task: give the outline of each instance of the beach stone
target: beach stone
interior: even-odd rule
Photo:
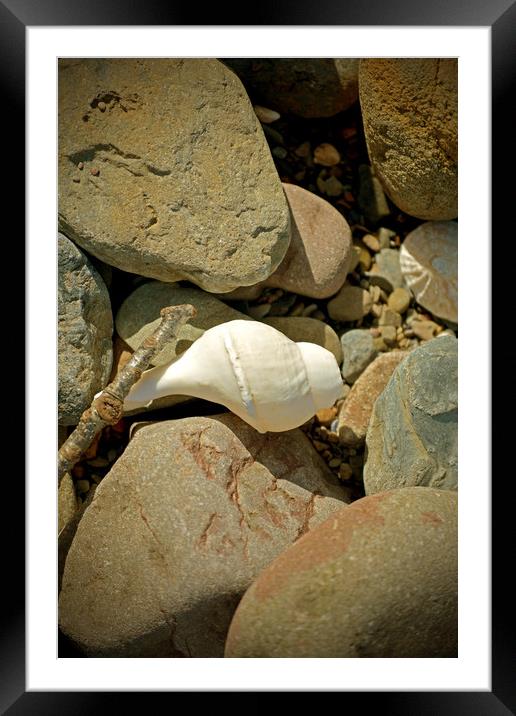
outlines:
[[[272,274],[283,258],[290,240],[288,205],[259,121],[239,79],[220,62],[210,59],[62,59],[59,65],[59,227],[89,253],[122,270],[165,281],[187,279],[209,291],[229,291],[238,286],[254,284]],[[98,102],[106,103],[106,111],[99,111]]]
[[[377,356],[377,352],[374,346],[374,340],[369,330],[359,329],[355,329],[346,332],[341,337],[341,344],[343,356],[342,374],[344,378],[349,384],[353,384],[365,369]]]
[[[191,304],[197,309],[197,315],[179,329],[177,339],[170,341],[153,359],[152,365],[164,365],[180,355],[209,328],[231,320],[252,320],[250,317],[228,306],[214,296],[195,287],[183,287],[176,284],[153,281],[139,286],[125,299],[116,315],[115,322],[117,333],[133,350],[137,349],[145,339],[153,333],[161,322],[160,312],[163,307],[185,304]]]
[[[375,263],[371,269],[366,275],[372,285],[376,285],[388,292],[392,292],[395,288],[402,288],[405,284],[400,265],[400,251],[393,249],[382,249],[375,257]]]
[[[343,322],[359,320],[369,313],[372,305],[372,300],[369,292],[359,287],[349,285],[345,284],[338,294],[328,302],[327,307],[329,316],[334,320]]]
[[[229,658],[295,658],[304,657],[349,658],[458,657],[458,628],[457,495],[451,492],[421,487],[411,487],[365,497],[338,512],[284,551],[258,577],[243,597],[233,618],[226,641],[225,656]]]
[[[332,166],[337,165],[341,160],[340,152],[331,144],[327,143],[323,143],[314,148],[314,163],[324,166]]]
[[[320,320],[308,317],[288,317],[269,317],[261,321],[273,327],[295,342],[307,342],[314,343],[323,347],[333,353],[340,366],[343,357],[341,343],[335,331],[327,324]]]
[[[62,234],[58,234],[58,422],[62,425],[76,425],[82,414],[90,405],[95,394],[107,385],[112,362],[112,342],[113,321],[109,294],[100,275],[93,267],[87,256],[75,244]]]
[[[69,473],[65,473],[58,488],[58,535],[62,530],[75,515],[78,508],[78,504],[73,481]]]
[[[226,58],[222,61],[237,73],[248,91],[266,105],[283,113],[289,113],[305,118],[330,117],[350,107],[358,98],[358,59],[307,58],[269,59],[258,58],[238,59]]]
[[[400,265],[403,276],[418,303],[436,316],[456,324],[458,323],[458,224],[452,221],[444,222],[425,222],[408,234],[401,248],[400,255]]]
[[[135,431],[127,448],[98,486],[93,501],[83,515],[66,560],[59,603],[60,628],[89,657],[222,657],[229,622],[243,593],[260,572],[291,543],[346,504],[346,491],[323,469],[307,438],[295,431],[278,435],[259,435],[241,425],[236,429],[244,441],[221,421],[209,418],[191,418],[147,424]],[[276,471],[278,477],[261,462],[261,456]],[[233,417],[222,418],[234,425]]]
[[[391,214],[381,183],[370,165],[359,165],[359,184],[358,203],[364,214],[367,221],[376,224]]]
[[[413,321],[411,325],[413,333],[419,338],[424,341],[428,341],[435,337],[437,332],[440,328],[439,325],[432,321],[428,320],[420,320],[418,321]]]
[[[458,108],[457,59],[435,58],[361,59],[359,75],[361,109],[368,152],[374,171],[390,199],[404,212],[425,220],[447,220],[457,217],[457,112]]]
[[[283,183],[291,214],[291,240],[289,248],[281,264],[272,275],[258,285],[241,288],[226,295],[229,300],[252,300],[258,297],[265,287],[279,288],[313,298],[327,298],[333,295],[341,288],[351,267],[353,250],[350,227],[340,212],[325,200],[297,185]]]
[[[338,432],[341,444],[351,447],[363,446],[375,402],[381,394],[398,364],[406,357],[407,353],[399,350],[394,350],[378,356],[368,366],[353,385],[349,394],[343,404],[339,415]]]
[[[427,486],[448,490],[457,490],[458,470],[458,395],[457,384],[458,340],[451,336],[443,336],[427,342],[405,354],[406,358],[396,369],[384,391],[375,403],[366,438],[367,456],[364,468],[364,482],[366,494],[408,486]]]
[[[381,314],[378,321],[378,325],[381,327],[384,326],[401,327],[402,321],[401,315],[387,306],[383,305],[382,308]]]
[[[410,304],[411,296],[409,292],[406,288],[398,287],[400,288],[395,288],[393,292],[389,295],[388,300],[388,306],[391,310],[396,312],[400,314],[404,314],[407,310]]]

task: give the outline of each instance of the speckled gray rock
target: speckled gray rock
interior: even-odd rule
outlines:
[[[366,438],[367,456],[364,468],[364,486],[367,494],[413,485],[424,485],[442,489],[453,490],[457,489],[458,471],[458,391],[457,378],[458,344],[456,337],[447,335],[430,340],[409,353],[406,358],[394,372],[388,384],[374,406]]]
[[[95,394],[107,384],[111,368],[113,322],[109,294],[100,276],[84,253],[64,235],[58,233],[58,420],[61,425],[72,425],[78,422],[83,411],[89,407]]]
[[[119,657],[221,657],[230,620],[243,592],[264,567],[297,538],[343,506],[347,497],[333,478],[329,479],[327,468],[315,467],[317,458],[306,437],[297,433],[289,448],[289,434],[255,436],[250,429],[242,426],[234,432],[220,421],[210,418],[190,418],[151,424],[136,430],[128,447],[98,487],[93,502],[84,513],[66,560],[59,605],[61,629],[89,656]],[[260,462],[260,453],[274,474]],[[243,441],[235,434],[242,429]],[[233,425],[234,417],[223,418]]]
[[[400,288],[405,286],[405,284],[400,266],[400,250],[390,249],[383,249],[375,256],[375,263],[372,268],[366,275],[372,285],[376,285],[388,292],[392,291],[396,288]]]
[[[341,337],[341,342],[343,357],[342,374],[344,378],[349,384],[353,384],[365,369],[374,359],[377,355],[377,351],[374,345],[374,340],[369,330],[354,329],[346,332]]]
[[[458,226],[456,222],[426,222],[407,235],[400,251],[400,267],[405,280],[419,304],[435,315],[454,324],[458,324]]]
[[[402,210],[421,219],[443,220],[455,218],[457,214],[457,117],[458,107],[457,60],[452,58],[361,59],[359,73],[360,101],[369,156],[375,172],[391,200]]]
[[[209,291],[226,291],[263,280],[279,265],[289,245],[289,213],[283,190],[259,122],[239,78],[221,63],[210,59],[64,59],[59,63],[59,226],[88,252],[119,269],[166,281],[187,278]]]
[[[286,550],[267,567],[244,595],[233,618],[226,643],[225,657],[290,658],[306,657],[363,658],[395,658],[456,657],[458,637],[457,570],[457,494],[421,487],[396,490],[363,498],[338,512]]]
[[[205,291],[192,287],[182,287],[177,284],[152,281],[139,286],[125,299],[117,313],[115,320],[116,330],[120,337],[134,350],[140,346],[144,339],[153,333],[161,321],[160,312],[163,307],[185,304],[191,304],[197,309],[197,315],[179,329],[177,340],[170,341],[153,360],[153,365],[163,365],[180,355],[209,328],[231,320],[252,320],[250,317],[232,308]]]
[[[293,58],[224,59],[225,63],[239,75],[247,88],[269,107],[277,110],[282,113],[291,113],[305,118],[326,117],[332,116],[348,108],[358,99],[358,60],[350,58],[339,59],[323,58]]]

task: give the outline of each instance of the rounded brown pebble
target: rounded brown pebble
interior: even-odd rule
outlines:
[[[336,165],[342,160],[339,152],[332,144],[326,143],[322,143],[315,148],[314,153],[314,163],[324,166],[328,166],[328,167]]]
[[[398,658],[457,657],[457,493],[422,487],[413,487],[389,491],[360,499],[336,513],[284,551],[263,571],[244,595],[233,618],[226,641],[225,658],[269,658],[325,657],[342,658]]]
[[[334,298],[328,302],[327,308],[330,318],[337,321],[353,321],[361,319],[369,313],[372,305],[371,297],[368,291],[358,287],[346,284]]]
[[[393,292],[389,295],[388,302],[388,306],[391,310],[401,314],[405,313],[409,306],[410,305],[411,297],[410,293],[404,288],[395,288]]]

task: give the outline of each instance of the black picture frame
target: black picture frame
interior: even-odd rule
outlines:
[[[516,8],[513,0],[441,0],[431,3],[420,0],[373,0],[351,3],[344,0],[339,4],[326,0],[310,3],[298,0],[293,7],[269,1],[253,7],[254,17],[243,17],[236,8],[227,11],[217,3],[202,12],[203,25],[279,25],[482,26],[491,28],[492,46],[492,177],[496,188],[492,192],[492,234],[502,243],[510,237],[504,224],[514,205],[513,181],[503,181],[504,167],[514,167],[514,140],[514,117],[509,110],[511,103],[510,84],[514,80]],[[3,132],[4,177],[8,194],[3,222],[4,233],[21,252],[18,267],[24,265],[25,253],[22,239],[24,207],[25,31],[27,26],[129,25],[141,26],[164,25],[182,26],[199,24],[200,8],[148,0],[106,0],[102,2],[62,0],[0,0],[0,70],[3,104],[2,118]],[[343,698],[347,708],[359,696],[360,705],[390,714],[417,716],[456,714],[472,716],[505,716],[516,711],[514,653],[514,606],[504,601],[510,544],[514,544],[512,520],[503,515],[511,507],[507,486],[501,476],[492,480],[492,558],[493,580],[492,607],[492,691],[414,692],[346,692]],[[4,514],[2,522],[4,552],[2,628],[0,639],[0,712],[15,716],[23,714],[85,714],[120,707],[121,694],[90,692],[25,692],[25,557],[24,522],[25,488],[19,467],[23,447],[3,489]],[[492,430],[491,455],[499,454],[511,444],[510,423],[500,419]],[[492,337],[503,331],[506,300],[503,289],[492,300]],[[492,376],[500,375],[505,364],[515,365],[514,342],[507,341],[492,361]],[[504,385],[501,392],[493,388],[492,416],[500,414],[503,400],[507,401],[507,389]],[[23,301],[18,301],[14,320],[16,335],[20,341],[19,324]],[[140,694],[126,694],[136,708],[142,704]],[[502,258],[492,241],[492,265]],[[14,386],[18,405],[22,405],[19,383]],[[149,697],[164,695],[151,693],[144,696],[147,710]],[[491,340],[487,329],[483,339]]]

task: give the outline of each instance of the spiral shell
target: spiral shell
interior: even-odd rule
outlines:
[[[278,432],[295,428],[307,421],[319,410],[331,406],[343,393],[343,384],[339,368],[333,354],[324,348],[313,343],[295,343],[271,326],[252,321],[234,320],[209,329],[175,362],[146,371],[128,395],[124,405],[127,411],[149,404],[154,399],[168,395],[189,395],[224,405],[260,432]]]

